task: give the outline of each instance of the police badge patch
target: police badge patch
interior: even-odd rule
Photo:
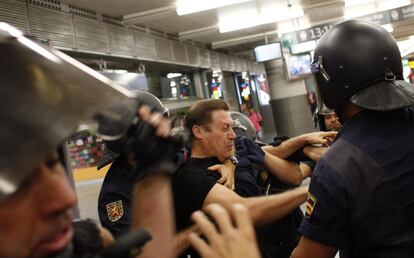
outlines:
[[[123,215],[124,212],[123,207],[122,200],[117,200],[119,201],[112,202],[106,205],[106,208],[108,219],[112,222],[118,221]]]
[[[316,196],[315,198],[310,192],[308,192],[308,196],[306,204],[306,209],[305,216],[306,218],[310,218],[311,215],[317,202]]]

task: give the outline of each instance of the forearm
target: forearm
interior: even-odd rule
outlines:
[[[306,178],[311,176],[312,172],[312,168],[305,163],[300,163],[299,166],[299,168],[301,172],[302,176],[302,180]]]
[[[322,155],[326,152],[328,148],[326,147],[318,147],[310,145],[308,145],[304,147],[303,151],[306,156],[316,162],[320,159]]]
[[[287,158],[295,152],[303,147],[306,143],[306,138],[303,134],[294,138],[289,139],[283,142],[278,146],[270,146],[270,145],[262,147],[262,149],[280,158],[285,159]]]
[[[291,212],[295,209],[306,200],[307,196],[307,186],[301,187],[278,194],[267,196],[261,197],[243,198],[243,204],[247,206],[249,210],[252,220],[255,225],[263,225],[277,220],[283,217]]]
[[[301,171],[297,164],[277,157],[265,151],[264,163],[266,167],[268,172],[272,174],[282,182],[292,185],[300,185],[303,179]]]
[[[150,232],[152,239],[144,247],[140,256],[140,258],[145,258],[160,257],[171,258],[175,257],[174,248],[174,236],[175,228],[174,223],[172,195],[171,190],[170,180],[167,176],[161,175],[154,175],[152,176],[148,176],[140,181],[136,186],[134,190],[134,199],[132,224],[134,229],[145,228]]]

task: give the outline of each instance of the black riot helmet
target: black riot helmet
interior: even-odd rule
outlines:
[[[254,126],[248,117],[240,112],[232,111],[230,114],[233,121],[233,129],[236,135],[239,136],[244,136],[252,140],[256,140],[256,132]]]
[[[403,80],[402,65],[400,52],[394,38],[383,27],[370,22],[359,20],[349,20],[336,25],[319,39],[314,55],[314,61],[311,66],[317,85],[318,104],[324,103],[327,107],[338,111],[342,104],[349,100],[356,105],[367,109],[385,111],[414,105],[414,91],[413,86]]]
[[[160,113],[167,117],[169,117],[169,112],[168,108],[166,108],[159,98],[158,98],[154,95],[148,92],[142,91],[133,91],[139,104],[142,105],[148,105],[152,110]]]
[[[54,150],[76,131],[80,124],[92,122],[98,113],[104,113],[113,103],[122,103],[128,108],[130,92],[89,68],[61,52],[50,47],[36,42],[24,36],[22,32],[6,23],[0,22],[0,84],[0,122],[0,201],[19,190],[23,184],[33,176],[37,166]]]
[[[98,120],[98,134],[104,139],[105,147],[103,154],[97,165],[98,170],[109,164],[117,158],[121,154],[123,154],[121,150],[122,148],[123,137],[126,131],[131,129],[133,120],[135,117],[135,112],[133,113],[129,112],[129,109],[125,111],[125,106],[122,102],[117,105],[112,105],[112,111],[117,115],[113,115],[106,117],[101,116],[101,119]],[[141,105],[146,105],[150,107],[152,111],[158,112],[169,118],[169,111],[157,97],[149,92],[141,91],[132,91],[135,97],[136,106]],[[117,117],[122,117],[121,122],[112,120],[112,117]],[[114,135],[119,135],[119,137],[114,137]]]

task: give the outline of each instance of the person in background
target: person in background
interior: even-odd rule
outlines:
[[[331,112],[325,115],[324,116],[324,121],[326,128],[326,130],[331,131],[339,131],[341,127],[341,125],[339,121],[339,118],[335,112]]]
[[[324,131],[338,131],[340,130],[342,126],[340,122],[339,123],[339,118],[335,111],[335,110],[330,109],[325,106],[323,106],[321,110],[317,109],[315,114],[315,118],[317,125],[318,123],[319,130]]]
[[[309,92],[307,92],[307,98],[308,104],[310,107],[310,111],[312,115],[314,115],[316,110],[317,110],[317,108],[316,93],[313,91]]]
[[[261,124],[262,120],[262,116],[252,108],[250,107],[247,108],[248,112],[248,116],[251,122],[253,123],[256,133],[258,139],[261,140],[263,139],[263,133]]]

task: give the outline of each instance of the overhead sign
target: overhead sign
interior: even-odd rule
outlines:
[[[397,8],[381,12],[376,13],[356,18],[359,19],[366,20],[382,25],[404,20],[414,18],[414,4],[406,6]],[[312,40],[317,40],[335,24],[338,22],[333,23],[327,23],[319,25],[306,29],[292,32],[288,33],[282,35],[282,41],[288,41],[290,46]]]
[[[282,36],[283,40],[287,40],[289,41],[291,45],[293,45],[309,41],[318,39],[333,26],[334,23],[325,23],[327,24],[323,24],[306,29],[293,32],[284,34]]]

